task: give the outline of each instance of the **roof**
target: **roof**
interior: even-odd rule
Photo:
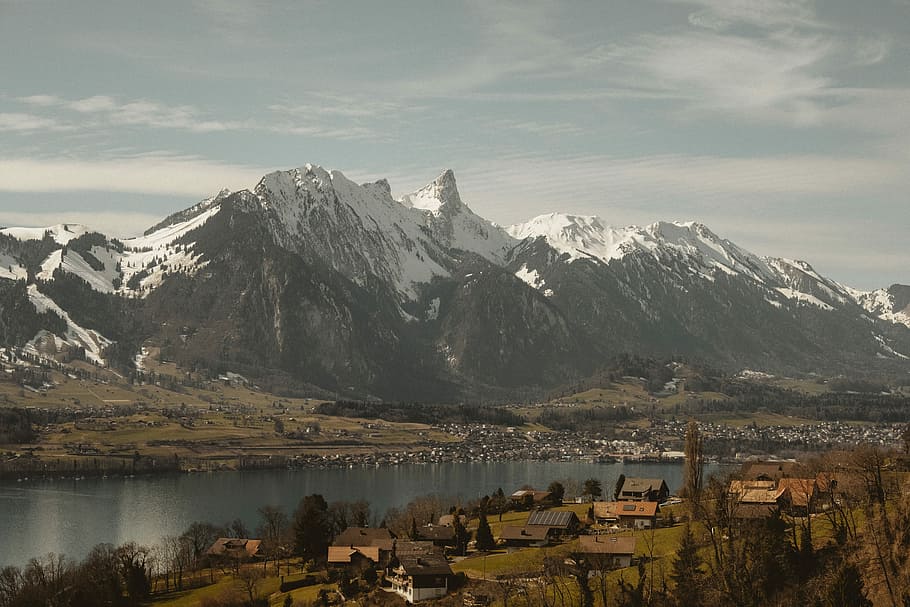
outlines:
[[[659,511],[659,504],[655,502],[641,501],[643,502],[630,502],[594,502],[593,506],[594,510],[595,518],[607,519],[610,518],[633,517],[637,518],[646,517],[650,518],[655,516]]]
[[[787,487],[779,488],[777,482],[773,481],[747,481],[733,480],[730,484],[729,493],[737,499],[741,504],[765,504],[772,505],[776,504],[779,498],[787,491]]]
[[[623,484],[621,491],[641,492],[652,490],[655,491],[659,491],[662,485],[666,484],[663,479],[653,478],[648,478],[626,477]]]
[[[258,553],[261,541],[257,539],[235,538],[228,538],[222,537],[215,541],[213,545],[206,551],[207,554],[216,556],[225,555],[236,555],[252,557]]]
[[[394,545],[395,555],[400,556],[415,555],[434,554],[439,553],[441,549],[433,545],[432,541],[421,541],[399,540],[395,540]]]
[[[336,537],[332,544],[333,546],[358,547],[377,546],[390,551],[393,537],[389,530],[384,528],[349,527]]]
[[[816,479],[784,478],[778,482],[778,491],[789,491],[790,501],[791,505],[799,507],[808,507],[811,499],[815,494],[817,490]]]
[[[360,554],[374,562],[379,562],[380,558],[380,547],[365,547],[353,548],[342,546],[330,546],[328,549],[328,557],[327,559],[329,563],[350,563],[355,554]]]
[[[532,489],[523,489],[515,492],[509,497],[513,500],[523,500],[526,495],[532,495],[534,502],[541,502],[547,500],[550,496],[552,492]]]
[[[503,526],[499,535],[499,539],[508,540],[542,541],[547,539],[549,528],[541,526],[529,527]]]
[[[454,527],[444,526],[436,526],[429,525],[417,528],[417,534],[419,539],[435,541],[444,541],[453,540],[455,537],[455,531]]]
[[[634,554],[636,545],[636,538],[631,536],[579,535],[579,552],[589,554],[631,555]]]
[[[429,554],[427,555],[408,555],[399,557],[399,568],[406,574],[411,576],[422,575],[453,575],[451,568],[443,556],[435,554]]]
[[[454,526],[455,519],[455,515],[451,514],[447,514],[440,517],[438,521],[438,525],[443,526]],[[463,514],[458,516],[463,525],[467,523],[467,516]]]
[[[545,526],[553,528],[569,528],[573,523],[577,522],[577,517],[573,511],[536,511],[531,513],[526,523],[527,526]]]

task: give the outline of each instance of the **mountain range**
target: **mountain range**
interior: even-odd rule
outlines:
[[[910,286],[898,285],[870,292],[853,289],[818,274],[807,262],[754,255],[696,222],[659,222],[643,227],[610,227],[597,217],[552,213],[505,229],[476,215],[462,200],[450,170],[419,190],[395,200],[386,180],[357,184],[339,172],[308,165],[265,175],[253,190],[223,191],[161,221],[137,238],[119,240],[77,225],[0,229],[0,343],[53,357],[76,357],[124,368],[143,364],[143,350],[152,347],[187,370],[239,373],[269,388],[405,400],[447,400],[529,394],[588,377],[613,356],[624,353],[693,359],[727,370],[753,369],[773,373],[906,373],[910,368]]]

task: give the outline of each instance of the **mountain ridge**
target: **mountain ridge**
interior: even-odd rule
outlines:
[[[80,227],[75,230],[0,229],[1,283],[27,278],[32,306],[47,311],[46,293],[54,292],[69,324],[80,320],[65,301],[97,297],[62,280],[62,274],[76,276],[120,313],[118,335],[127,326],[142,327],[127,342],[156,342],[171,360],[218,369],[242,368],[254,376],[278,373],[292,381],[357,395],[436,398],[544,387],[589,373],[602,358],[621,352],[697,356],[722,366],[795,371],[904,368],[910,351],[910,287],[897,285],[871,292],[854,290],[818,274],[807,262],[755,255],[696,222],[656,222],[647,226],[610,227],[598,217],[552,213],[504,229],[474,213],[460,197],[453,171],[447,169],[424,187],[395,200],[385,179],[359,185],[338,172],[311,165],[267,174],[251,190],[223,191],[160,221],[141,236],[119,241]],[[105,362],[105,320],[92,319],[96,326],[71,328],[57,340],[33,339],[25,344],[36,350],[83,348],[99,363]]]

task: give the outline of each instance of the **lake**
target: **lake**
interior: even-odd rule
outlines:
[[[619,474],[664,479],[673,492],[682,484],[683,466],[679,463],[612,463],[511,461],[499,462],[420,464],[373,468],[244,471],[96,479],[10,482],[0,483],[0,566],[23,565],[29,558],[53,552],[80,560],[97,543],[107,542],[117,545],[131,540],[151,546],[163,536],[180,534],[195,520],[220,524],[239,518],[252,530],[258,525],[257,508],[265,504],[283,506],[290,516],[303,496],[320,492],[329,501],[366,499],[374,512],[380,516],[390,507],[403,506],[416,497],[433,493],[466,500],[493,493],[500,487],[508,494],[526,484],[545,489],[552,480],[596,478],[601,481],[606,495],[610,493]]]

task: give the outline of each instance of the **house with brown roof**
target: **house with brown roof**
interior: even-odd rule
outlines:
[[[388,561],[393,547],[394,537],[388,529],[380,528],[349,527],[336,537],[332,544],[328,549],[327,562],[329,566],[362,571],[366,568],[364,561],[369,561],[373,567],[384,566]]]
[[[226,538],[222,537],[217,539],[211,547],[206,551],[206,555],[217,558],[244,560],[249,560],[254,558],[259,555],[261,540],[257,539],[237,538]]]
[[[789,505],[789,492],[787,488],[779,489],[777,481],[771,480],[732,480],[728,490],[728,497],[732,502],[732,513],[735,518],[742,519],[759,519],[771,516]]]
[[[416,528],[417,537],[413,539],[420,541],[426,541],[431,542],[437,547],[455,546],[455,530],[453,526],[425,525]]]
[[[593,502],[595,521],[602,523],[614,523],[624,527],[639,529],[657,527],[657,516],[661,510],[657,502],[629,502],[617,501],[615,502]]]
[[[450,580],[453,575],[451,568],[439,548],[431,546],[413,547],[402,545],[400,552],[396,547],[395,555],[389,566],[387,578],[391,583],[393,591],[410,603],[414,603],[443,597],[447,594]],[[419,542],[410,542],[411,545]]]
[[[648,478],[626,477],[620,490],[617,501],[634,501],[655,502],[662,503],[669,497],[670,491],[664,479]]]
[[[631,566],[632,559],[636,549],[636,538],[631,536],[583,535],[579,539],[578,554],[590,565],[592,570],[601,571]]]
[[[550,503],[551,497],[550,491],[545,491],[530,489],[521,489],[511,494],[509,498],[514,508],[521,509],[529,509],[536,506],[542,506]]]
[[[550,532],[549,528],[542,526],[529,527],[509,526],[507,525],[502,527],[499,536],[499,540],[503,542],[505,546],[511,548],[534,547],[543,547],[548,545],[550,541]]]

